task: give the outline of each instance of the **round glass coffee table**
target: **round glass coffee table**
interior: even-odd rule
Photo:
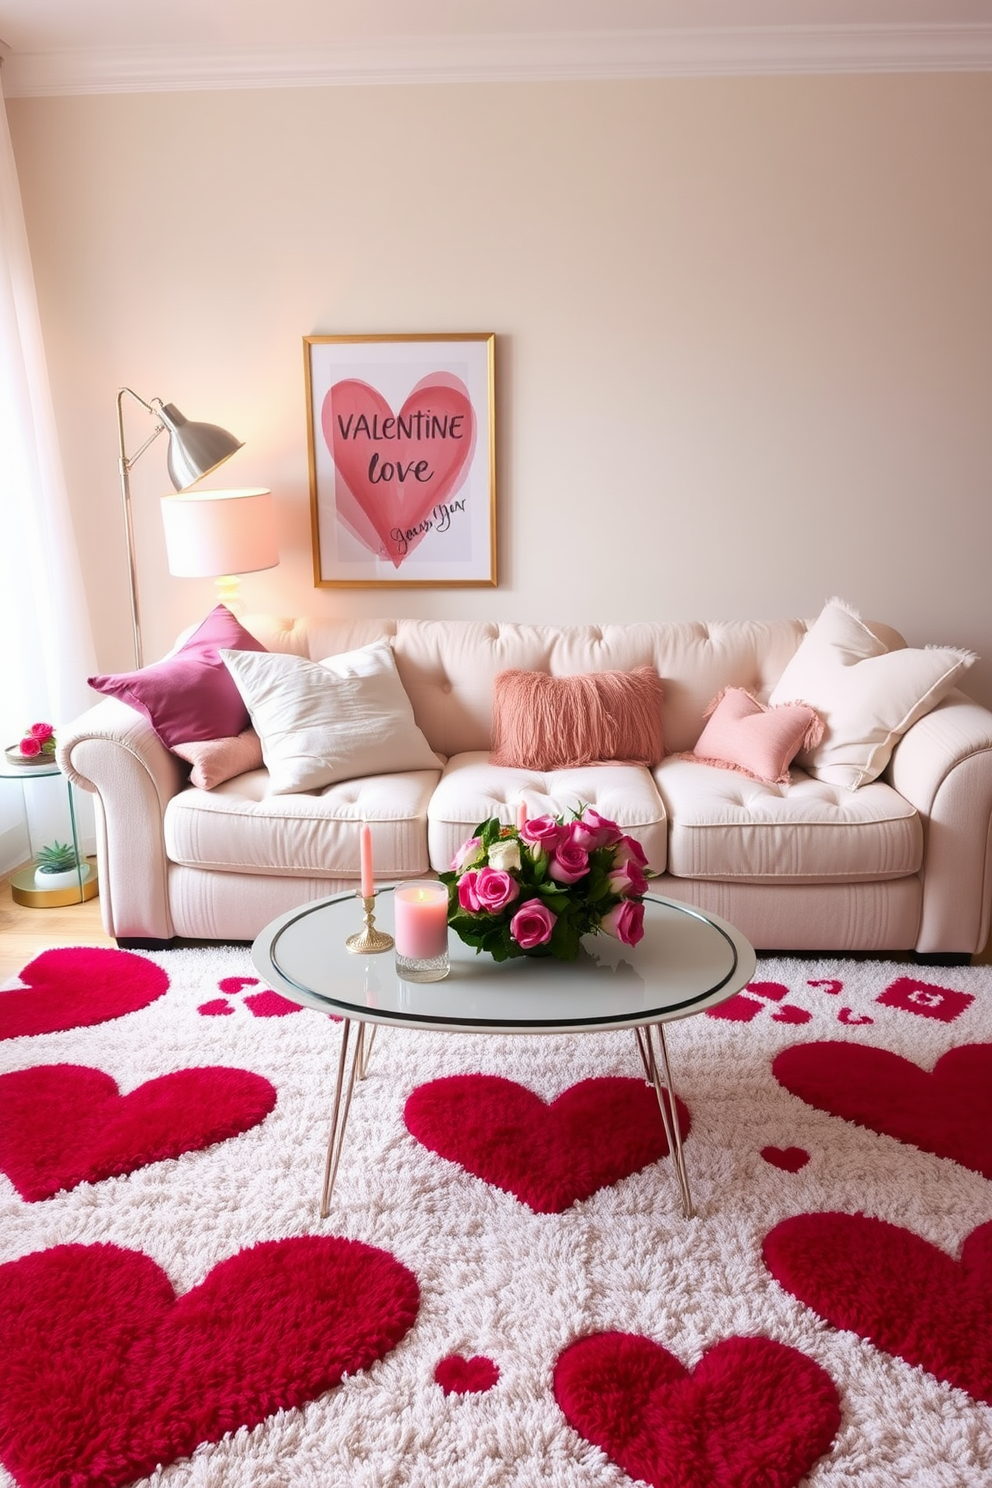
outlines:
[[[320,1213],[328,1214],[356,1079],[364,1079],[376,1025],[455,1032],[528,1033],[575,1033],[630,1029],[634,1031],[646,1078],[656,1092],[686,1218],[694,1214],[675,1105],[675,1098],[664,1024],[707,1010],[732,996],[752,978],[756,963],[754,949],[731,924],[682,903],[645,895],[644,936],[637,946],[630,947],[604,934],[586,937],[579,961],[568,963],[523,957],[499,964],[449,935],[450,974],[443,982],[408,983],[397,976],[392,949],[373,954],[349,952],[345,941],[363,928],[362,900],[348,892],[290,911],[268,925],[252,944],[252,963],[267,983],[301,1005],[336,1015],[343,1021]],[[377,890],[374,913],[376,929],[393,933],[393,885]],[[352,1023],[359,1025],[352,1047]]]

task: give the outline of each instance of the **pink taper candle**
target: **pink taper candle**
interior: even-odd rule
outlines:
[[[528,818],[527,807],[523,797],[518,800],[517,819],[517,823],[518,829],[522,830]]]
[[[367,822],[363,822],[360,833],[361,889],[362,897],[369,898],[374,896],[374,889],[371,830]]]

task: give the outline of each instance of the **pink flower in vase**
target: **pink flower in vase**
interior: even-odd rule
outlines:
[[[548,871],[549,876],[560,884],[573,884],[586,875],[589,871],[589,859],[587,851],[573,842],[567,840],[559,843],[549,864]]]
[[[42,751],[42,742],[36,737],[30,734],[20,740],[19,750],[22,756],[29,758],[36,758]]]
[[[528,819],[519,832],[521,840],[533,848],[551,854],[566,834],[566,829],[549,814]]]
[[[581,817],[573,821],[569,828],[571,839],[574,843],[588,851],[611,845],[619,841],[621,837],[620,829],[613,820],[603,817],[594,807],[587,807]]]
[[[523,950],[529,950],[547,943],[551,937],[557,917],[551,910],[538,899],[531,899],[524,904],[511,919],[509,928],[511,936]]]
[[[640,900],[625,899],[602,917],[601,927],[604,931],[627,945],[636,945],[643,936],[644,905]]]
[[[478,870],[471,869],[465,872],[458,882],[458,900],[461,908],[470,913],[479,913],[482,908],[476,889]]]
[[[29,736],[37,739],[42,745],[54,736],[54,728],[51,724],[44,722],[39,722],[31,725],[28,731]]]
[[[628,861],[633,860],[642,868],[646,868],[648,860],[645,852],[640,842],[628,835],[621,835],[615,847],[613,863],[615,868],[618,868]]]
[[[451,868],[456,872],[460,872],[478,860],[482,854],[482,846],[481,839],[476,836],[470,838],[459,847],[451,864]]]
[[[630,858],[612,871],[608,876],[612,893],[627,897],[643,895],[647,891],[648,883],[642,868],[634,859]]]
[[[478,870],[475,881],[474,890],[481,911],[496,914],[519,896],[519,884],[509,873],[488,867]]]

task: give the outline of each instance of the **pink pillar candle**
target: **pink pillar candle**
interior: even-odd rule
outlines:
[[[363,823],[360,833],[361,894],[364,899],[374,896],[374,888],[371,831],[368,823]]]
[[[528,818],[526,802],[521,797],[518,803],[517,818],[517,824],[518,830],[522,830]]]
[[[398,955],[408,960],[432,960],[445,954],[448,942],[447,911],[448,895],[446,886],[436,881],[423,881],[404,884],[394,890],[394,932],[395,948]]]

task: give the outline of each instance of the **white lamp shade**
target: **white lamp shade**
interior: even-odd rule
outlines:
[[[175,576],[196,578],[235,575],[271,568],[279,563],[274,507],[269,489],[251,489],[189,491],[161,498],[161,503],[169,570]]]

